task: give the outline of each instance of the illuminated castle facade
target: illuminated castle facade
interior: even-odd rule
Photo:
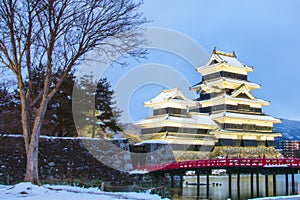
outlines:
[[[142,135],[145,140],[163,140],[168,142],[172,147],[176,160],[186,160],[221,157],[282,157],[275,149],[275,143],[274,138],[282,135],[273,131],[273,125],[282,121],[266,114],[262,112],[263,106],[269,106],[270,102],[254,97],[250,91],[261,88],[258,84],[248,81],[248,73],[253,71],[253,68],[241,63],[237,58],[235,53],[226,53],[214,49],[212,54],[206,65],[197,68],[197,70],[202,76],[202,81],[190,88],[200,95],[196,100],[190,100],[185,97],[179,88],[168,90],[164,90],[155,98],[149,101],[145,102],[145,106],[149,107],[153,109],[153,115],[136,123],[136,124],[142,128]]]

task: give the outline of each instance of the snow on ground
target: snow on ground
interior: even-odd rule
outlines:
[[[129,174],[145,174],[150,173],[146,170],[132,170],[134,171],[130,171]]]
[[[21,199],[28,200],[54,200],[58,199],[69,200],[79,199],[84,200],[95,200],[93,199],[102,200],[120,200],[124,199],[137,200],[160,200],[161,198],[157,195],[153,195],[142,193],[135,193],[131,192],[127,193],[122,193],[104,192],[96,188],[87,188],[89,189],[84,188],[69,186],[59,185],[53,186],[55,185],[49,185],[37,186],[30,183],[21,183],[12,186],[0,185],[0,200],[17,200]]]

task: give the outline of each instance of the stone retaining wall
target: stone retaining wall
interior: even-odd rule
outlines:
[[[39,148],[39,174],[41,180],[50,180],[57,179],[62,180],[66,179],[99,180],[117,180],[128,174],[117,170],[126,171],[131,170],[132,167],[129,150],[128,140],[118,140],[106,141],[101,139],[75,138],[64,138],[46,137],[42,136],[40,139]],[[26,164],[26,160],[24,144],[24,138],[20,135],[10,135],[0,137],[0,183],[14,183],[22,181],[24,177]]]

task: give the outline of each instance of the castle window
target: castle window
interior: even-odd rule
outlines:
[[[256,140],[242,140],[242,142],[241,146],[245,147],[248,146],[258,146],[258,144]]]
[[[248,105],[242,104],[238,104],[238,110],[241,110],[250,111],[250,106]]]
[[[236,79],[243,80],[247,80],[247,75],[239,74],[238,74],[224,71],[221,71],[217,72],[209,74],[202,76],[203,81],[214,79],[220,77],[224,77]]]
[[[250,124],[243,124],[243,127],[244,131],[255,131],[256,129],[256,125]]]

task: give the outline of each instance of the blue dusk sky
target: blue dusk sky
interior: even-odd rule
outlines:
[[[297,60],[300,55],[300,1],[294,0],[222,0],[189,0],[185,1],[179,0],[146,0],[140,9],[151,22],[145,26],[150,27],[161,27],[185,35],[202,47],[206,53],[201,55],[200,63],[194,66],[185,59],[170,51],[155,49],[150,49],[148,59],[140,62],[132,62],[130,66],[121,69],[112,68],[107,70],[105,74],[111,82],[116,92],[116,99],[120,108],[124,111],[122,122],[135,121],[146,117],[151,113],[148,109],[143,107],[143,102],[151,99],[158,95],[162,89],[180,87],[185,95],[190,98],[194,98],[195,94],[191,93],[188,87],[201,81],[201,76],[194,69],[204,64],[215,46],[219,50],[229,52],[235,51],[237,57],[241,62],[254,67],[254,71],[249,73],[248,81],[261,84],[261,89],[253,91],[255,97],[271,101],[271,106],[264,107],[263,111],[267,114],[280,118],[300,120],[300,64]],[[189,53],[194,57],[199,57],[195,53],[192,46]],[[166,37],[170,41],[173,37]],[[174,45],[179,41],[174,40]]]
[[[280,118],[300,120],[300,64],[297,60],[300,55],[300,1],[290,0],[246,0],[242,1],[236,0],[211,0],[207,1],[197,0],[145,0],[141,10],[147,18],[152,21],[145,26],[165,28],[183,34],[198,43],[207,52],[204,60],[208,59],[214,47],[222,51],[230,52],[234,51],[241,62],[254,67],[254,71],[249,73],[248,81],[261,84],[261,89],[253,91],[254,96],[271,102],[270,106],[264,107],[263,111],[267,114]],[[190,98],[194,98],[188,87],[201,81],[201,75],[195,71],[195,67],[201,66],[205,61],[194,66],[174,53],[155,49],[150,50],[147,60],[132,63],[131,65],[113,73],[106,73],[116,92],[118,105],[125,112],[122,121],[135,121],[146,117],[152,113],[148,109],[143,107],[143,102],[151,99],[160,93],[162,89],[180,87],[185,95]],[[119,93],[128,93],[125,96]]]

